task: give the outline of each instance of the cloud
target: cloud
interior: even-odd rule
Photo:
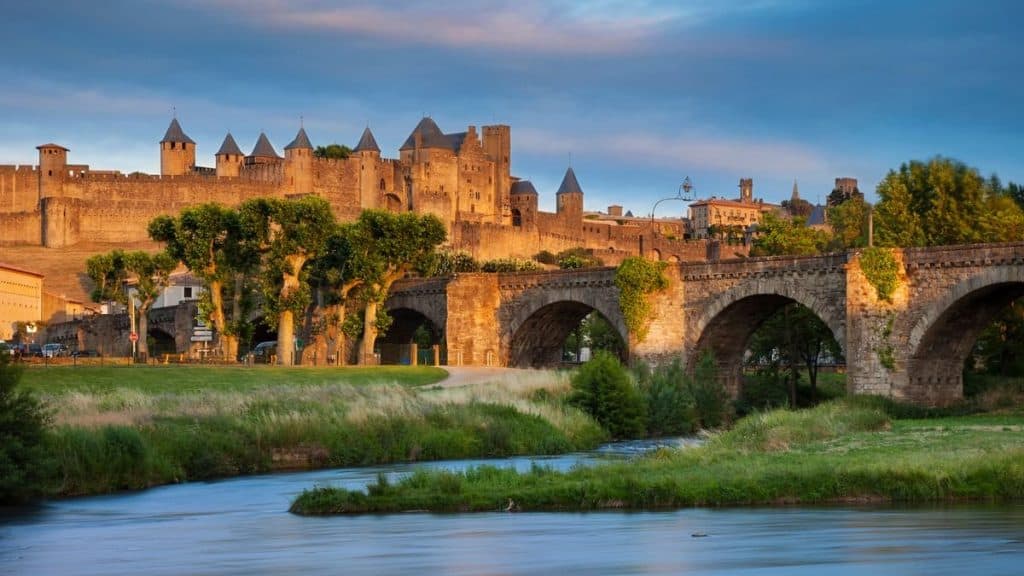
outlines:
[[[784,140],[737,138],[695,133],[682,137],[633,132],[606,134],[592,134],[586,137],[570,136],[538,129],[524,128],[515,133],[515,147],[524,152],[546,155],[581,153],[606,158],[615,158],[632,165],[641,164],[685,170],[697,168],[735,173],[754,173],[768,176],[791,177],[795,174],[822,172],[830,167],[825,158],[805,146]]]
[[[402,44],[432,45],[455,48],[499,49],[517,52],[555,54],[598,54],[629,53],[643,50],[682,13],[670,3],[607,1],[579,7],[564,3],[529,0],[513,3],[478,2],[412,3],[405,5],[376,3],[339,6],[307,1],[259,0],[218,0],[215,4],[225,15],[242,17],[256,23],[282,29],[305,31],[314,30],[352,34]]]

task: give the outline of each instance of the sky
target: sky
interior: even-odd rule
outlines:
[[[69,161],[99,169],[159,173],[158,144],[173,114],[198,145],[197,163],[208,166],[228,130],[247,153],[264,130],[280,153],[303,123],[314,145],[354,144],[369,125],[386,157],[392,157],[423,115],[430,115],[446,133],[464,131],[468,125],[510,124],[513,175],[534,181],[543,209],[554,210],[554,195],[567,166],[572,165],[592,211],[617,203],[639,215],[648,215],[658,199],[676,196],[684,178],[690,176],[696,197],[737,197],[740,178],[754,178],[754,195],[775,203],[790,197],[795,180],[804,199],[824,202],[837,177],[855,177],[870,199],[884,174],[907,161],[940,155],[955,158],[1006,181],[1024,182],[1024,74],[1024,45],[1017,26],[1024,21],[1024,4],[1015,1],[595,0],[589,2],[453,0],[442,2],[288,0],[66,1],[6,3],[0,25],[0,164],[36,164],[36,145],[53,141],[71,149]],[[658,217],[685,213],[685,202],[659,204]]]

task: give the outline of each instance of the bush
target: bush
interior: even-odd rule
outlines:
[[[483,263],[480,268],[481,272],[494,273],[517,272],[524,271],[536,271],[542,269],[537,263],[531,260],[523,260],[515,258],[506,258],[502,259],[490,260]]]
[[[45,406],[27,391],[17,389],[21,374],[20,368],[12,365],[10,355],[0,352],[0,504],[23,502],[43,494],[45,481],[49,476],[51,461],[44,447],[49,419]]]
[[[617,358],[603,351],[595,354],[593,358],[582,366],[573,377],[571,383],[573,390],[569,397],[569,402],[589,414],[616,439],[637,438],[643,436],[646,427],[645,419],[646,407],[642,396]]]
[[[556,265],[558,262],[558,256],[547,250],[543,250],[534,255],[533,259],[538,262],[542,264],[551,265]]]
[[[653,437],[690,434],[696,429],[695,418],[696,414],[694,398],[690,392],[687,379],[681,363],[678,359],[671,364],[651,371],[642,366],[637,367],[639,387],[644,396],[647,409],[647,434]]]
[[[718,378],[717,367],[713,354],[706,352],[698,361],[693,371],[693,376],[689,384],[690,392],[693,396],[696,419],[699,425],[704,428],[717,428],[727,423],[731,415],[729,411],[729,396]]]

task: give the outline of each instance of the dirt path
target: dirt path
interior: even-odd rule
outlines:
[[[443,369],[449,373],[448,377],[435,385],[444,388],[451,388],[491,382],[501,382],[534,376],[545,371],[530,369],[507,368],[499,367],[444,366]]]

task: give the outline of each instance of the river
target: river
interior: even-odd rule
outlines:
[[[560,469],[643,451],[649,444],[629,443],[585,454],[484,461],[463,461],[330,470],[245,477],[160,487],[136,493],[62,500],[0,516],[0,575],[111,575],[390,574],[560,574],[728,574],[779,575],[825,574],[1024,575],[1024,505],[905,508],[883,507],[811,507],[700,509],[658,512],[521,513],[447,514],[414,513],[351,517],[299,517],[286,512],[294,495],[316,484],[357,488],[375,480],[379,471],[396,478],[421,465],[460,469],[483,462],[527,470],[534,462]]]

